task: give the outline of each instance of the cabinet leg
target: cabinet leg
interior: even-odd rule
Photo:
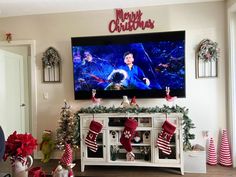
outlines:
[[[184,175],[184,171],[183,167],[180,168],[181,174],[182,175]]]
[[[86,165],[82,165],[81,163],[81,172],[84,172],[85,166]]]

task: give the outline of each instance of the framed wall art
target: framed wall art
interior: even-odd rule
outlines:
[[[61,59],[59,54],[55,48],[51,47],[49,47],[43,54],[42,62],[43,64],[43,82],[59,82],[61,81],[60,77],[61,74],[60,69]]]
[[[218,67],[219,51],[218,44],[209,39],[203,39],[199,44],[197,49],[196,52],[196,78],[208,78],[217,77],[218,75]]]

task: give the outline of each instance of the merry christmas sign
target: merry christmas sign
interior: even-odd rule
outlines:
[[[111,33],[125,31],[134,31],[138,29],[140,29],[144,30],[148,28],[153,30],[155,21],[150,19],[145,20],[141,18],[143,14],[141,10],[134,11],[128,12],[123,11],[123,9],[115,9],[115,19],[111,20],[109,23],[109,24],[108,28]]]

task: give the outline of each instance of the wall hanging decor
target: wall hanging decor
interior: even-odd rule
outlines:
[[[138,29],[143,29],[141,30],[149,29],[153,29],[155,25],[155,20],[149,19],[143,19],[143,13],[140,9],[135,11],[128,12],[123,10],[124,9],[115,9],[115,19],[113,19],[109,22],[108,29],[110,33],[118,32],[119,33],[123,31],[134,31]]]
[[[61,81],[60,76],[60,67],[61,59],[59,54],[56,49],[52,48],[54,47],[49,47],[43,54],[42,62],[43,64],[43,82],[59,82]]]
[[[5,32],[5,37],[7,42],[11,42],[12,40],[12,33],[8,32],[6,34]]]
[[[218,44],[209,39],[205,39],[200,42],[196,52],[196,78],[206,78],[217,77],[218,73],[218,65],[219,51]]]

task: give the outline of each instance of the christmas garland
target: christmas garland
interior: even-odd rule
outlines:
[[[199,59],[204,61],[205,62],[217,61],[219,56],[219,50],[218,45],[217,43],[212,41],[209,39],[205,39],[201,41],[199,45],[198,57]]]
[[[98,106],[92,107],[82,108],[78,111],[77,111],[75,115],[79,118],[79,114],[82,113],[107,113],[137,113],[135,114],[142,113],[182,113],[183,115],[183,123],[182,121],[183,129],[183,148],[186,152],[186,150],[191,150],[192,148],[190,141],[191,139],[192,141],[195,137],[195,135],[191,133],[190,134],[190,129],[196,128],[195,127],[193,122],[192,124],[192,120],[188,117],[188,110],[187,108],[178,106],[178,105],[170,107],[166,105],[162,106],[161,108],[157,106],[155,107],[134,107],[130,108],[112,107]]]

